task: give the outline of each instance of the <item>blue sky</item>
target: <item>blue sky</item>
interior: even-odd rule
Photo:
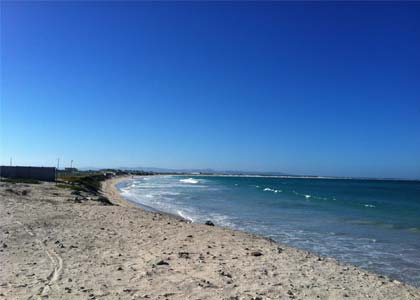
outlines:
[[[25,3],[1,2],[1,164],[9,164],[10,157],[19,165],[55,165],[58,156],[66,167],[72,159],[78,167],[152,166],[174,168],[202,168],[274,171],[303,174],[420,178],[420,3],[250,3],[179,3],[47,2]]]

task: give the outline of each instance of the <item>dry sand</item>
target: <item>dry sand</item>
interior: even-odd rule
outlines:
[[[107,207],[86,194],[76,199],[70,190],[56,187],[52,182],[37,185],[0,183],[0,299],[219,299],[408,299],[420,299],[420,290],[372,273],[300,250],[289,247],[246,233],[198,224],[191,224],[164,214],[153,213],[137,208],[120,197],[114,186],[121,178],[104,182],[105,193],[116,205]]]

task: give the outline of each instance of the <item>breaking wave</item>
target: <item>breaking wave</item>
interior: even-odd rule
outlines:
[[[181,182],[195,184],[199,183],[199,181],[193,178],[190,178],[186,179],[180,179],[179,181]]]
[[[270,192],[277,193],[282,192],[282,190],[273,189],[269,188],[264,188],[263,192],[264,191],[268,191]]]

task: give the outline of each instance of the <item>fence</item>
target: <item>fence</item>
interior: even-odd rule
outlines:
[[[52,167],[37,167],[15,166],[0,166],[0,177],[15,179],[34,179],[44,181],[55,181],[56,168]]]

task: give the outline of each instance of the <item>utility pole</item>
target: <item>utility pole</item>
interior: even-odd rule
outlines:
[[[71,160],[71,163],[70,168],[72,168],[73,162],[73,160]]]
[[[10,157],[10,166],[12,166],[12,157]]]

